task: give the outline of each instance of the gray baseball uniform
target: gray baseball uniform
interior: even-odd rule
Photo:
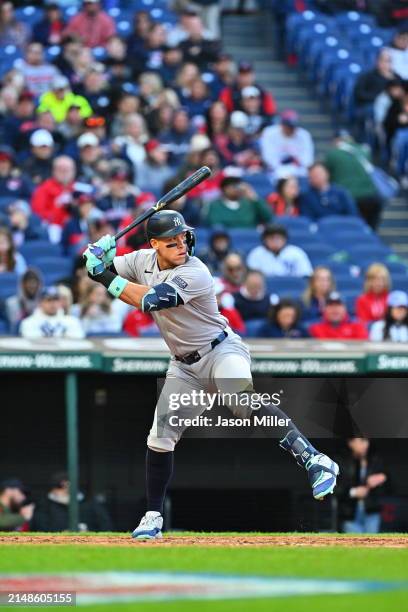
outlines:
[[[214,281],[207,267],[197,257],[189,257],[186,263],[170,269],[160,270],[157,263],[157,257],[155,249],[143,249],[114,259],[114,265],[119,275],[133,282],[152,287],[164,282],[174,288],[183,301],[181,305],[157,311],[151,313],[159,328],[172,356],[166,376],[166,381],[157,405],[153,425],[148,438],[148,446],[157,451],[172,451],[186,427],[180,427],[163,430],[158,425],[158,415],[168,414],[169,396],[179,387],[180,392],[185,393],[194,390],[198,391],[208,384],[224,392],[238,392],[252,386],[249,350],[238,335],[228,327],[228,321],[219,313],[214,290]],[[203,356],[195,363],[188,365],[177,360],[174,356],[183,357],[197,350]],[[197,416],[205,410],[206,406],[183,407],[183,416],[187,418]],[[211,344],[225,330],[228,337],[212,349]]]

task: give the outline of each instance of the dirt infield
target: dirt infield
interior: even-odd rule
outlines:
[[[5,545],[65,545],[69,544],[93,546],[131,546],[180,547],[184,546],[233,547],[323,547],[340,546],[344,547],[393,548],[408,548],[408,536],[400,535],[384,536],[343,536],[334,534],[312,535],[291,534],[286,536],[275,535],[185,535],[166,534],[162,540],[136,541],[126,534],[104,535],[68,535],[63,534],[37,535],[20,534],[14,535],[0,536],[0,546]]]

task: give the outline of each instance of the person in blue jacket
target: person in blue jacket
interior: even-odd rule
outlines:
[[[330,183],[328,169],[322,162],[315,162],[309,169],[309,189],[300,197],[300,214],[314,220],[318,220],[323,217],[331,215],[358,216],[359,214],[357,207],[352,197],[348,191],[341,187]]]

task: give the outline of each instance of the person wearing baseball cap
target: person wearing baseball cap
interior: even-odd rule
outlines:
[[[270,120],[276,115],[277,109],[276,103],[271,93],[264,90],[260,85],[256,83],[256,78],[253,65],[247,61],[240,61],[238,67],[238,71],[234,83],[226,87],[221,91],[219,99],[223,102],[227,109],[230,113],[236,110],[243,110],[242,105],[242,93],[244,89],[251,87],[258,90],[261,100],[262,113]]]
[[[45,93],[41,96],[37,110],[38,113],[46,112],[50,112],[57,123],[61,123],[65,121],[67,115],[69,110],[72,106],[76,106],[80,109],[80,114],[83,119],[92,115],[92,109],[88,101],[85,97],[76,94],[72,92],[68,78],[63,75],[57,75],[52,82],[51,90]]]
[[[362,323],[353,321],[349,317],[344,299],[340,293],[336,291],[332,291],[328,295],[323,313],[322,320],[310,326],[308,331],[313,338],[324,340],[364,340],[368,339],[368,333],[366,328]]]
[[[82,6],[82,10],[72,17],[63,32],[63,37],[70,35],[74,35],[78,36],[86,47],[105,47],[108,39],[116,33],[116,28],[114,20],[106,12],[102,10],[100,0],[84,0]]]
[[[169,153],[166,147],[157,139],[150,139],[145,143],[146,158],[137,166],[136,182],[141,191],[152,192],[160,196],[164,191],[165,185],[174,175],[174,169],[172,169],[168,162]]]
[[[50,177],[52,172],[52,163],[55,150],[53,136],[48,130],[42,129],[37,129],[30,136],[31,155],[26,161],[23,166],[24,170],[30,177],[34,184],[38,184]]]
[[[379,321],[374,322],[370,329],[370,340],[376,342],[387,341],[408,343],[408,295],[405,291],[399,290],[395,290],[388,294],[387,303],[387,308],[384,319]]]
[[[284,226],[276,224],[265,226],[262,236],[262,244],[252,249],[248,255],[247,264],[249,268],[262,272],[267,277],[274,276],[310,277],[313,271],[311,263],[305,251],[299,247],[288,243],[288,232]]]
[[[25,338],[31,339],[46,338],[59,338],[82,339],[84,336],[84,332],[78,319],[70,315],[66,315],[63,310],[58,289],[54,285],[43,289],[41,293],[39,304],[33,314],[22,321],[20,328],[20,335]]]
[[[23,505],[27,498],[26,489],[21,480],[17,478],[9,478],[0,482],[0,531],[16,531],[27,530],[29,522],[32,518],[34,510],[34,504]]]
[[[314,160],[314,144],[310,133],[299,125],[299,117],[296,111],[288,109],[281,113],[279,124],[270,126],[263,130],[260,140],[260,145],[262,158],[268,168],[274,172],[275,178],[282,178],[290,175],[303,177],[307,176],[307,170],[312,164]]]

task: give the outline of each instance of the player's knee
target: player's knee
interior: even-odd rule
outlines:
[[[147,439],[147,446],[152,450],[156,452],[169,452],[174,451],[176,444],[178,440],[164,437],[159,438],[155,436],[149,435]]]

